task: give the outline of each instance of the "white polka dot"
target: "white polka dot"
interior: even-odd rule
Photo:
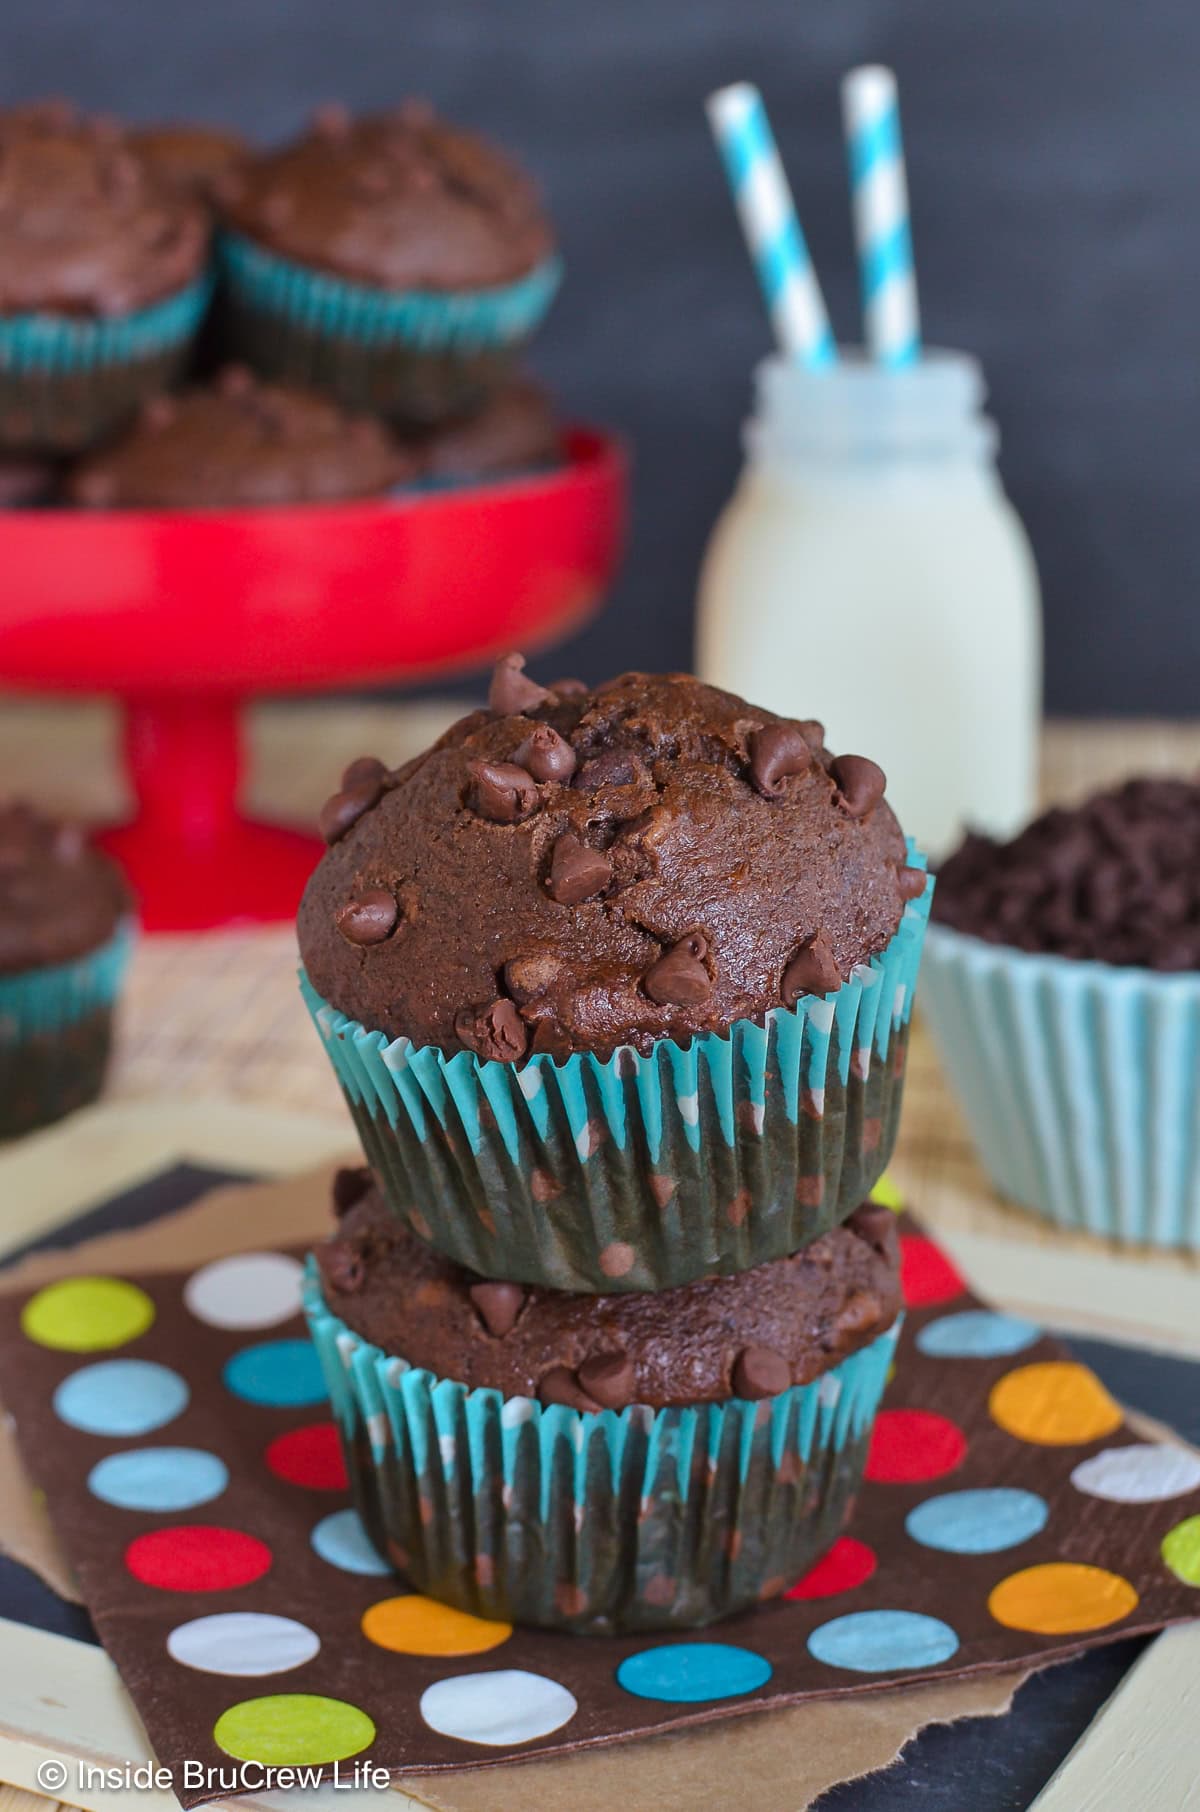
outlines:
[[[1151,1503],[1180,1496],[1200,1486],[1200,1457],[1184,1449],[1159,1444],[1134,1444],[1109,1449],[1080,1463],[1071,1474],[1072,1483],[1084,1494],[1110,1502],[1125,1503]]]
[[[677,1105],[681,1116],[686,1124],[694,1126],[699,1124],[699,1098],[697,1093],[677,1095]]]
[[[568,1723],[578,1710],[576,1699],[566,1688],[548,1677],[522,1670],[500,1670],[449,1677],[427,1687],[420,1700],[420,1712],[426,1724],[440,1734],[477,1745],[506,1746],[527,1742],[550,1734]]]
[[[505,1428],[515,1428],[531,1420],[534,1413],[534,1406],[530,1399],[522,1397],[507,1398],[502,1404],[500,1415],[501,1426]]]
[[[315,1631],[291,1618],[261,1613],[229,1612],[201,1617],[177,1626],[167,1638],[168,1653],[179,1664],[206,1673],[240,1677],[264,1676],[289,1671],[311,1660],[320,1650],[320,1640]]]
[[[310,1539],[315,1552],[328,1563],[344,1571],[363,1576],[386,1576],[392,1570],[375,1549],[368,1538],[357,1511],[351,1507],[327,1515],[313,1528]]]
[[[300,1311],[303,1268],[298,1259],[281,1254],[260,1252],[233,1256],[212,1262],[194,1273],[184,1289],[185,1303],[193,1315],[209,1325],[231,1329],[256,1329],[277,1325]]]

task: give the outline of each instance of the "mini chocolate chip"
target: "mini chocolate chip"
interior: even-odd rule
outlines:
[[[551,725],[540,723],[518,747],[513,758],[515,762],[526,769],[537,781],[567,784],[576,769],[577,759],[574,749]]]
[[[602,1406],[582,1389],[575,1373],[564,1364],[550,1369],[540,1380],[538,1386],[538,1398],[545,1405],[561,1405],[587,1413],[597,1412]]]
[[[749,739],[750,755],[750,777],[754,788],[766,798],[782,797],[784,779],[807,772],[812,763],[812,752],[798,727],[789,723],[774,723],[753,732]]]
[[[344,1244],[335,1243],[328,1249],[323,1269],[326,1280],[335,1291],[350,1294],[355,1293],[362,1288],[366,1277],[365,1265],[361,1254]]]
[[[338,842],[363,815],[377,804],[382,794],[382,788],[377,780],[345,788],[331,796],[322,807],[318,822],[320,832],[329,846]]]
[[[596,896],[611,882],[613,871],[612,859],[604,852],[588,846],[572,833],[566,832],[558,838],[552,851],[547,890],[554,902],[567,906],[574,905]]]
[[[543,705],[550,696],[547,689],[538,685],[524,674],[525,656],[514,652],[503,657],[495,667],[489,688],[488,701],[490,710],[498,716],[528,713]]]
[[[881,1204],[868,1201],[860,1205],[848,1218],[845,1224],[850,1231],[870,1246],[891,1265],[898,1265],[900,1248],[897,1218],[892,1210]]]
[[[343,789],[351,788],[361,784],[377,781],[382,788],[386,784],[387,770],[384,763],[375,756],[362,756],[352,761],[343,772],[340,784]]]
[[[835,959],[831,942],[823,930],[818,930],[814,936],[798,949],[784,970],[781,987],[781,995],[785,1006],[791,1008],[802,995],[826,995],[842,986],[842,977]]]
[[[576,678],[568,677],[554,681],[550,688],[551,692],[561,699],[584,696],[588,693],[589,689],[585,682]]]
[[[706,1000],[712,994],[713,982],[703,960],[707,952],[707,941],[700,933],[693,933],[678,942],[645,973],[642,984],[647,994],[660,1005],[692,1005]]]
[[[902,865],[897,871],[897,881],[901,899],[906,903],[923,896],[927,882],[927,875],[922,869]]]
[[[334,1173],[331,1191],[334,1212],[340,1218],[361,1200],[371,1188],[373,1180],[372,1173],[367,1166],[342,1166]]]
[[[579,1384],[585,1392],[605,1408],[619,1410],[624,1408],[633,1401],[636,1377],[633,1363],[624,1351],[591,1356],[580,1365],[577,1375]]]
[[[527,1043],[527,1029],[514,1003],[504,998],[499,998],[491,1003],[461,1008],[455,1019],[455,1031],[461,1043],[483,1060],[502,1062],[515,1062],[524,1054]]]
[[[840,802],[850,817],[865,818],[883,798],[886,786],[886,777],[882,769],[871,759],[855,755],[844,755],[833,759],[831,772],[840,792]]]
[[[784,1357],[768,1347],[749,1346],[739,1354],[733,1366],[732,1383],[735,1396],[745,1400],[759,1400],[778,1395],[792,1384],[791,1369]]]
[[[514,1327],[525,1301],[525,1289],[518,1283],[502,1281],[484,1281],[470,1286],[468,1293],[488,1333],[495,1338],[504,1338]]]
[[[496,823],[511,824],[524,820],[537,809],[539,798],[536,782],[527,770],[513,763],[476,762],[470,767],[473,779],[472,800],[473,808],[479,816]]]
[[[335,915],[336,928],[347,941],[358,946],[370,946],[383,942],[393,934],[399,917],[399,909],[395,898],[389,890],[383,888],[367,889],[344,904]]]

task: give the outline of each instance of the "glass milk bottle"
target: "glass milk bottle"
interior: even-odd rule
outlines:
[[[907,369],[891,370],[850,357],[819,373],[777,356],[758,367],[756,408],[745,434],[746,464],[734,495],[714,529],[701,574],[698,620],[698,666],[701,676],[782,714],[823,719],[831,749],[871,755],[888,773],[888,797],[907,832],[935,857],[948,852],[967,826],[1009,836],[1027,820],[1035,806],[1041,686],[1040,600],[1032,552],[995,469],[996,429],[981,407],[986,390],[978,362],[960,353],[932,352]]]

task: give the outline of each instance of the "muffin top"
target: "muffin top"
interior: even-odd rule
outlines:
[[[162,177],[134,147],[120,126],[106,119],[84,119],[65,104],[50,103],[0,114],[0,313],[43,311],[88,317],[118,316],[147,306],[183,288],[197,276],[206,258],[209,233],[207,213],[199,202]]]
[[[368,1171],[344,1171],[336,1178],[335,1203],[343,1213],[337,1232],[316,1251],[326,1302],[361,1338],[445,1379],[589,1411],[638,1403],[656,1407],[769,1396],[817,1377],[877,1337],[893,1322],[900,1308],[899,1245],[894,1213],[867,1203],[843,1224],[794,1255],[733,1276],[708,1278],[663,1291],[594,1297],[482,1280],[423,1244],[390,1213]]]
[[[885,776],[865,757],[829,755],[819,722],[785,720],[683,674],[626,673],[593,691],[572,680],[541,688],[516,654],[501,661],[491,683],[490,706],[459,721],[428,751],[394,772],[369,757],[353,763],[320,816],[329,848],[306,887],[299,914],[300,949],[311,983],[328,1001],[365,1026],[424,1045],[509,1062],[539,1051],[558,1057],[717,1031],[812,993],[825,994],[889,942],[926,877],[905,865],[905,839],[883,796]]]
[[[324,397],[260,382],[243,367],[228,367],[211,387],[153,398],[124,436],[81,462],[67,480],[70,501],[91,508],[174,508],[260,506],[362,497],[382,493],[412,476],[416,466],[374,418],[350,417]]]
[[[247,140],[230,130],[199,124],[182,123],[138,128],[130,131],[128,142],[159,174],[175,185],[208,201],[215,200],[223,179],[238,168],[251,154]]]
[[[552,249],[552,235],[534,184],[507,156],[489,144],[436,118],[425,103],[411,102],[393,112],[354,120],[338,105],[320,109],[308,133],[287,146],[261,155],[225,184],[226,212],[232,224],[258,243],[302,264],[388,290],[481,288],[507,284],[530,272]]]
[[[1200,971],[1200,778],[1141,778],[1096,794],[1075,808],[1048,810],[1009,843],[971,834],[940,870],[932,914],[942,923],[985,940],[1034,952],[1164,971]]]
[[[0,974],[6,975],[70,961],[102,946],[131,907],[126,883],[115,863],[89,844],[79,826],[52,821],[23,802],[0,802]]]
[[[518,379],[497,389],[476,414],[434,430],[411,444],[424,476],[437,481],[464,481],[553,464],[562,458],[562,434],[545,390],[529,379]]]

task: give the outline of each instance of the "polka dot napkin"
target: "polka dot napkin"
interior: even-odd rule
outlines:
[[[353,1510],[317,1364],[298,1313],[301,1266],[295,1253],[267,1252],[216,1261],[189,1275],[70,1278],[0,1307],[0,1387],[99,1630],[186,1805],[227,1789],[219,1767],[363,1765],[413,1773],[559,1750],[802,1698],[971,1669],[1036,1665],[1101,1640],[1152,1629],[1200,1610],[1200,1461],[1188,1450],[1138,1441],[1096,1378],[1035,1327],[974,1302],[946,1255],[907,1218],[902,1234],[908,1316],[853,1522],[819,1564],[781,1600],[687,1638],[571,1638],[481,1620],[409,1592],[372,1550]]]

